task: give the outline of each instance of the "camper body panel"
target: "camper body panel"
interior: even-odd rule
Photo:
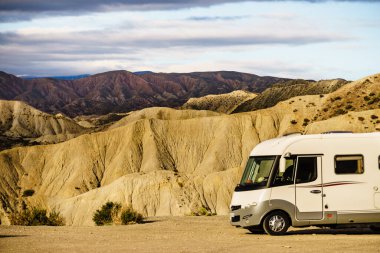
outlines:
[[[367,137],[351,137],[350,133],[349,137],[343,138],[339,135],[335,138],[324,139],[320,138],[300,140],[289,146],[283,153],[299,154],[303,155],[312,154],[322,154],[322,167],[321,176],[323,177],[322,182],[316,182],[317,184],[322,183],[323,198],[324,206],[326,211],[334,211],[346,214],[351,213],[356,213],[361,210],[364,212],[375,209],[374,200],[374,195],[376,192],[373,188],[380,185],[380,171],[378,161],[380,153],[380,138],[376,139],[372,139]],[[337,174],[335,171],[335,158],[338,156],[348,156],[355,155],[363,156],[364,164],[363,166],[364,170],[362,174]],[[303,184],[296,184],[300,186]]]
[[[260,189],[252,191],[243,191],[238,193],[240,194],[235,194],[232,199],[231,202],[231,206],[239,206],[242,208],[244,208],[251,205],[257,205],[257,203],[263,202],[269,200],[270,198],[271,189],[270,188],[266,188],[264,189]]]
[[[269,197],[260,199],[251,191],[234,192],[232,200],[233,205],[238,206],[241,200],[246,204],[243,216],[246,220],[237,222],[236,215],[233,225],[245,227],[261,225],[264,217],[269,213],[276,210],[285,211],[289,216],[292,226],[325,225],[361,223],[380,223],[380,133],[371,133],[369,134],[336,134],[296,136],[288,136],[267,141],[259,144],[251,151],[251,157],[256,157],[274,155],[283,157],[287,153],[297,158],[297,163],[304,157],[315,160],[317,165],[317,177],[310,182],[279,186],[268,186]],[[338,163],[349,164],[352,157],[358,160],[357,164],[363,167],[358,173],[337,173],[336,167]],[[257,213],[248,205],[253,202],[258,206],[261,213]],[[296,165],[295,175],[300,168]],[[236,214],[236,210],[231,212],[231,216]],[[245,196],[240,198],[240,194]]]
[[[234,195],[231,201],[231,210],[235,211],[229,214],[232,221],[238,222],[242,222],[243,224],[238,226],[250,227],[255,225],[260,224],[261,220],[266,213],[269,207],[269,202],[271,190],[270,188],[260,189],[252,191],[243,191],[238,194]]]

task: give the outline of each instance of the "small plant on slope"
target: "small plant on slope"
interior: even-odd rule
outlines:
[[[143,216],[139,213],[133,210],[133,209],[129,207],[122,211],[121,216],[121,221],[123,225],[138,223],[142,223],[143,221]]]
[[[25,197],[29,197],[34,195],[35,191],[32,189],[28,189],[24,191],[22,196]]]
[[[192,212],[192,215],[195,216],[212,216],[216,215],[216,213],[212,213],[212,211],[208,208],[204,206],[203,206],[196,212]]]
[[[12,225],[35,226],[41,225],[56,226],[63,226],[64,224],[64,220],[60,213],[54,210],[48,215],[46,209],[38,208],[33,208],[30,210],[31,209],[26,209],[20,212],[16,212],[10,216],[10,221]]]
[[[99,226],[100,225],[112,224],[113,222],[113,218],[119,211],[121,207],[122,206],[118,203],[110,202],[106,202],[101,208],[97,210],[96,211],[93,217],[93,222],[94,220],[95,224]]]

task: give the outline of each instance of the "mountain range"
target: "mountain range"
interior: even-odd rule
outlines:
[[[109,113],[127,112],[155,106],[174,107],[179,107],[189,99],[195,97],[200,97],[211,94],[221,94],[231,92],[235,90],[243,90],[260,93],[272,85],[288,81],[290,79],[273,77],[261,77],[256,75],[236,72],[223,71],[215,72],[173,73],[158,73],[144,72],[136,74],[122,70],[102,73],[74,80],[62,80],[51,78],[39,78],[27,80],[0,71],[0,99],[9,100],[19,100],[47,113],[63,113],[71,117],[82,115],[103,115]]]

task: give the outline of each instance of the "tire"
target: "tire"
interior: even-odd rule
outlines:
[[[288,217],[287,214],[281,211],[275,211],[273,212],[268,214],[265,218],[263,222],[263,228],[267,234],[275,236],[280,235],[284,235],[288,229],[290,225],[290,222]]]
[[[253,234],[261,234],[265,233],[265,232],[262,226],[251,226],[253,227],[248,227],[247,230],[248,230]]]
[[[370,228],[370,229],[375,232],[380,232],[380,226],[376,226],[372,225],[368,227]]]

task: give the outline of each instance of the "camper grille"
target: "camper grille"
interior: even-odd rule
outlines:
[[[232,206],[231,207],[231,211],[235,211],[236,210],[241,209],[241,205],[234,205]]]

